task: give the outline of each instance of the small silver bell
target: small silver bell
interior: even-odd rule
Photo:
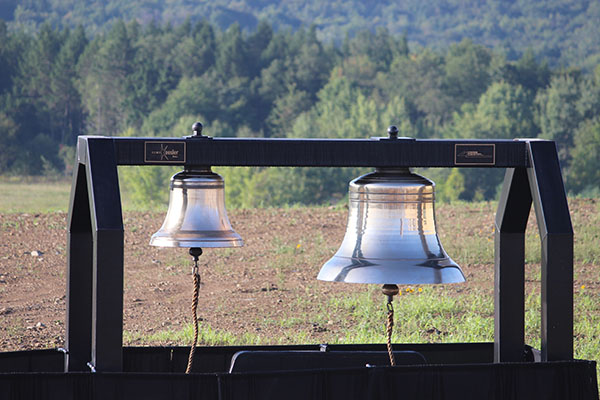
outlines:
[[[243,245],[242,237],[233,230],[227,216],[225,205],[224,182],[221,176],[211,171],[210,167],[198,167],[185,170],[176,174],[171,178],[170,189],[169,207],[162,227],[151,237],[150,245],[164,247],[206,248],[215,247],[238,247]]]

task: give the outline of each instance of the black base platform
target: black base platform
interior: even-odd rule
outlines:
[[[330,356],[337,354],[385,352],[385,345],[329,345],[205,347],[197,347],[194,374],[184,375],[188,349],[183,347],[123,347],[124,372],[114,373],[64,372],[64,354],[56,350],[43,350],[0,353],[0,399],[62,399],[66,400],[105,399],[141,400],[162,399],[286,399],[405,399],[573,399],[599,400],[595,362],[582,360],[547,362],[534,362],[535,351],[528,347],[524,351],[524,362],[512,363],[493,363],[493,343],[472,343],[468,344],[426,344],[394,345],[397,352],[416,352],[422,355],[428,364],[390,367],[382,365],[371,365],[367,367],[317,368],[283,371],[229,373],[232,357],[239,351],[264,351],[277,353],[284,362],[287,354],[301,351],[310,356],[326,349]]]

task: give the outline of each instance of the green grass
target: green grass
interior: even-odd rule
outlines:
[[[228,346],[244,344],[255,345],[261,344],[264,340],[258,335],[250,333],[245,333],[242,335],[235,335],[226,331],[215,329],[205,322],[199,322],[199,328],[198,343],[203,345],[214,346]],[[163,344],[172,344],[183,345],[192,343],[193,335],[193,327],[191,323],[179,331],[169,330],[161,331],[147,335],[134,334],[125,330],[123,334],[123,339],[125,343],[132,343],[137,341],[148,342]]]
[[[0,213],[34,213],[64,211],[68,210],[70,191],[70,182],[22,182],[0,181]]]
[[[575,352],[575,357],[581,359],[595,360],[600,361],[600,303],[597,294],[588,293],[585,288],[576,291],[574,298],[574,330]]]
[[[466,264],[493,263],[494,251],[494,222],[497,203],[493,202],[457,202],[450,204],[443,204],[436,205],[436,220],[441,240],[447,252],[454,259]],[[579,200],[569,198],[572,225],[574,229],[574,261],[588,264],[600,265],[600,210],[600,200],[583,202]],[[541,263],[541,257],[540,238],[533,208],[529,218],[526,234],[526,263]],[[456,236],[455,232],[459,232],[462,240],[455,240]]]
[[[31,178],[20,180],[4,177],[0,177],[0,213],[33,213],[56,212],[67,212],[69,207],[71,184],[71,180],[67,179],[56,181],[46,181],[40,178],[35,179]],[[121,191],[122,206],[124,211],[162,211],[166,212],[167,206],[165,205],[150,204],[143,206],[136,204],[130,199],[130,194],[126,191]],[[164,190],[168,190],[167,186]]]
[[[449,287],[433,286],[418,287],[404,287],[403,294],[395,298],[395,326],[393,341],[400,343],[457,342],[480,342],[493,340],[493,305],[483,292],[475,291],[466,296],[448,295]],[[354,323],[349,323],[344,332],[344,336],[339,338],[339,343],[381,343],[385,341],[385,325],[387,310],[379,288],[373,288],[362,294],[330,299],[330,310],[333,315],[350,315]]]
[[[225,330],[214,329],[205,322],[200,323],[199,344],[204,345],[249,345],[312,343],[310,322],[313,327],[340,326],[342,334],[328,338],[327,343],[385,343],[386,308],[379,289],[371,287],[359,294],[342,294],[328,299],[317,308],[312,304],[313,315],[301,311],[308,301],[301,295],[291,307],[295,312],[287,317],[275,319],[256,318],[259,327],[279,326],[285,334],[278,336],[264,336],[249,332],[237,336]],[[404,287],[403,294],[395,298],[395,327],[392,342],[400,343],[492,342],[494,329],[493,304],[490,293],[475,290],[461,296],[450,295],[448,286]],[[600,360],[600,304],[596,296],[581,289],[574,293],[574,339],[575,357],[579,359]],[[126,343],[190,344],[192,340],[193,328],[189,325],[178,331],[168,330],[148,335],[135,335],[126,331],[124,338]],[[532,291],[526,299],[525,343],[540,349],[540,300],[539,291]]]
[[[450,295],[448,286],[404,287],[402,295],[395,297],[395,328],[393,336],[394,342],[401,343],[493,342],[493,301],[490,294],[480,290],[474,290],[462,296]],[[294,313],[279,319],[256,318],[256,322],[265,328],[274,325],[285,329],[286,339],[262,336],[248,333],[238,337],[224,330],[215,330],[205,322],[200,323],[200,343],[212,345],[302,343],[307,336],[301,327],[308,321],[321,326],[332,325],[343,327],[343,335],[330,338],[329,343],[383,343],[385,338],[386,307],[379,288],[370,287],[358,294],[341,294],[329,298],[321,305],[318,314],[308,315],[301,310],[307,301],[305,296],[300,296],[292,306]],[[574,298],[575,318],[574,330],[576,357],[584,359],[598,359],[600,355],[600,304],[597,298],[584,290],[576,291]],[[540,292],[531,292],[526,299],[526,319],[525,326],[526,343],[539,348],[540,344]],[[168,330],[148,335],[126,334],[125,341],[189,343],[192,337],[191,324],[179,331]]]

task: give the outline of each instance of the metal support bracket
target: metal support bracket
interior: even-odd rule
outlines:
[[[85,164],[78,164],[75,172],[69,210],[67,305],[66,345],[68,352],[64,371],[89,371],[88,362],[94,370],[116,372],[122,371],[123,280],[124,235],[119,187],[113,141],[109,138],[80,139],[78,151],[85,151],[85,156],[78,154],[78,160],[85,160]]]
[[[122,343],[123,315],[124,232],[117,170],[117,165],[185,165],[323,167],[384,166],[508,168],[495,222],[495,362],[522,361],[524,357],[524,236],[531,205],[535,208],[542,245],[542,329],[542,360],[570,360],[573,356],[573,233],[555,143],[550,141],[516,140],[389,140],[385,141],[346,139],[260,139],[214,138],[210,140],[196,140],[192,138],[118,138],[81,136],[78,142],[77,166],[74,171],[68,219],[67,304],[65,371],[120,372],[123,368]],[[153,143],[171,150],[157,158],[147,157],[146,150]]]
[[[524,361],[524,300],[525,232],[532,202],[536,215],[541,243],[541,349],[541,361],[569,360],[573,358],[573,231],[555,143],[549,141],[527,140],[530,168],[512,168],[507,170],[496,217],[495,244],[495,327],[494,355],[496,362]]]

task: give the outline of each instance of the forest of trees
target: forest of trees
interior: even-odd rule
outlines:
[[[600,3],[596,0],[409,0],[396,1],[384,0],[315,0],[293,1],[261,0],[216,0],[206,1],[172,0],[167,1],[141,0],[1,0],[0,5],[0,18],[8,22],[11,29],[25,29],[33,32],[43,23],[47,22],[54,26],[70,27],[85,26],[88,33],[94,35],[99,32],[106,32],[119,18],[128,21],[135,19],[143,25],[151,23],[180,25],[188,16],[204,18],[223,31],[236,21],[244,32],[254,31],[261,20],[265,20],[277,31],[288,28],[295,30],[315,24],[319,40],[340,44],[347,35],[353,37],[360,31],[384,28],[393,35],[406,34],[412,44],[443,49],[465,37],[473,39],[476,43],[503,50],[512,61],[530,47],[536,54],[544,54],[550,65],[575,65],[589,69],[599,63],[600,45]]]
[[[107,31],[93,36],[81,26],[59,29],[43,23],[35,33],[10,28],[0,20],[0,170],[2,174],[67,174],[74,163],[74,147],[77,135],[146,136],[187,136],[194,121],[201,120],[209,136],[272,137],[337,137],[360,138],[385,135],[387,125],[397,124],[401,135],[419,138],[509,138],[537,137],[556,140],[568,191],[572,194],[600,196],[600,65],[588,70],[551,66],[528,50],[511,62],[503,49],[489,48],[465,39],[442,50],[408,45],[407,36],[393,35],[386,29],[361,30],[338,45],[318,39],[316,26],[306,29],[276,31],[266,21],[245,33],[237,23],[224,30],[205,20],[187,21],[179,25],[115,21]],[[336,202],[346,194],[348,180],[368,170],[360,169],[222,168],[216,170],[225,176],[229,206],[273,205]],[[496,198],[503,175],[502,169],[431,169],[423,173],[438,183],[438,197],[446,201]],[[122,167],[119,172],[125,184],[139,201],[164,201],[167,194],[167,180],[173,169],[161,167],[151,168]]]

